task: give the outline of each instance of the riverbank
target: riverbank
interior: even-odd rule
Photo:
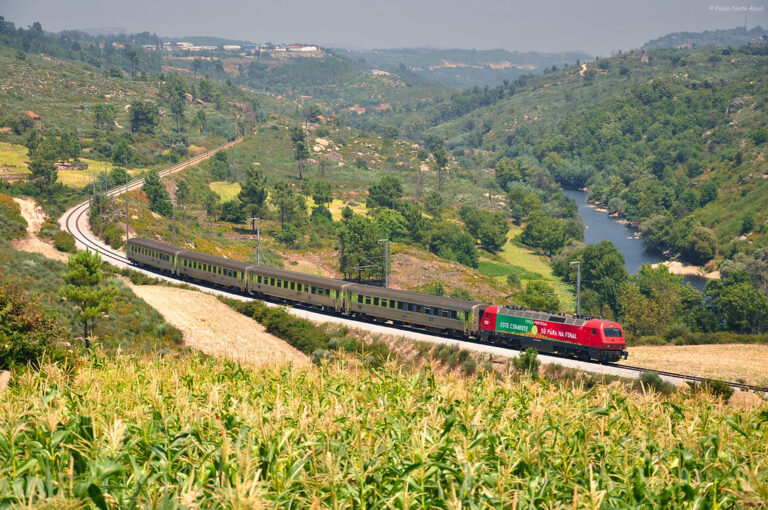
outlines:
[[[670,273],[680,276],[694,276],[703,278],[709,280],[720,279],[721,275],[719,270],[710,272],[706,272],[704,267],[685,263],[678,261],[667,261],[653,264],[651,265],[655,268],[662,265],[667,267]]]
[[[647,250],[640,234],[636,227],[627,220],[611,214],[599,204],[587,202],[585,190],[564,190],[565,194],[572,198],[576,202],[579,214],[585,224],[584,239],[585,244],[595,244],[605,240],[612,242],[618,251],[624,256],[626,270],[631,274],[637,273],[643,264],[650,264],[655,267],[661,264],[667,266],[671,273],[685,277],[685,281],[701,291],[709,279],[719,278],[719,272],[708,272],[703,268],[676,261],[669,260],[655,251]]]

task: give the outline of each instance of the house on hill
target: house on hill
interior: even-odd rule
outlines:
[[[34,123],[34,128],[40,130],[42,129],[42,123],[41,116],[31,111],[25,111],[26,115],[32,119]]]

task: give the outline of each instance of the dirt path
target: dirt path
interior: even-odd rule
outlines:
[[[309,365],[308,357],[278,338],[266,332],[263,326],[254,320],[236,312],[211,295],[199,292],[163,286],[142,286],[130,285],[133,292],[160,313],[167,322],[182,331],[185,345],[212,355],[223,356],[242,363],[250,363],[260,366],[277,363],[291,363],[297,366]]]
[[[42,223],[46,220],[46,215],[42,208],[31,198],[12,198],[19,204],[21,214],[27,222],[27,238],[13,242],[12,246],[17,250],[40,254],[48,258],[66,263],[68,259],[68,255],[57,250],[52,246],[44,242],[38,238]]]
[[[642,346],[628,348],[630,354],[627,364],[647,368],[684,373],[699,376],[737,382],[742,381],[749,384],[768,386],[768,345],[752,344],[740,344],[736,345],[702,345],[680,346]]]
[[[579,73],[580,76],[583,76],[587,69],[587,65],[586,63],[582,63],[581,66]]]

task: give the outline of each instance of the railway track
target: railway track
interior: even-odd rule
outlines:
[[[71,234],[75,239],[79,247],[96,251],[105,259],[123,264],[130,264],[129,260],[120,252],[91,237],[89,233],[88,221],[90,201],[85,201],[67,210],[59,220],[60,227]],[[168,176],[195,165],[211,157],[218,152],[229,148],[240,142],[243,138],[239,138],[231,142],[193,157],[181,163],[168,168],[159,172],[160,178]],[[106,193],[110,198],[143,187],[144,179],[140,178],[123,185],[113,188]]]
[[[70,233],[81,248],[92,250],[100,254],[102,258],[118,265],[127,266],[133,265],[124,254],[100,241],[91,234],[88,225],[89,201],[85,201],[71,208],[60,218],[59,223],[62,229]],[[605,366],[638,374],[645,372],[654,373],[662,377],[679,381],[687,381],[703,383],[711,379],[692,375],[657,370],[614,363],[601,363],[594,361],[579,361],[585,365]],[[211,157],[217,152],[227,149],[240,142],[241,138],[196,156],[182,163],[159,172],[160,177],[165,177],[195,165]],[[137,179],[124,185],[114,188],[107,192],[107,196],[113,197],[143,186],[144,179]],[[736,382],[725,382],[728,386],[744,391],[750,391],[768,393],[768,388]],[[417,334],[439,338],[443,341],[457,342],[456,338],[445,336],[417,332]],[[460,341],[463,345],[469,348],[481,346],[489,347],[487,345],[469,341]],[[404,333],[412,330],[392,327],[392,334]],[[569,359],[544,353],[548,357],[552,357],[554,361]],[[212,287],[204,286],[203,289],[218,290]],[[360,321],[353,321],[362,324],[368,323]],[[163,274],[164,279],[172,279]],[[379,324],[375,325],[379,327],[386,327]]]
[[[609,366],[640,373],[645,372],[655,373],[660,376],[693,382],[705,383],[712,380],[709,378],[685,374],[664,371],[627,365],[622,365],[614,363],[610,363]],[[736,382],[723,381],[727,386],[745,391],[768,393],[768,387],[764,387]]]

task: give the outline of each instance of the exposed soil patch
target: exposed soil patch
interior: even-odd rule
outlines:
[[[12,245],[14,249],[39,254],[51,259],[63,262],[68,262],[68,255],[55,249],[53,246],[41,240],[37,237],[40,231],[42,223],[46,220],[47,216],[43,210],[33,199],[27,198],[14,198],[12,199],[20,205],[20,212],[27,222],[27,238],[20,240],[14,241]]]
[[[343,276],[327,261],[337,261],[338,253],[334,251],[325,251],[323,252],[291,253],[283,253],[284,265],[285,269],[309,274],[332,278],[340,278]]]
[[[309,358],[302,353],[266,331],[262,325],[250,318],[236,312],[211,295],[199,292],[162,286],[142,286],[130,285],[133,292],[158,311],[168,323],[182,331],[185,345],[212,355],[222,356],[238,362],[263,366],[278,363],[291,363],[298,366],[309,365]]]
[[[443,261],[434,256],[407,249],[404,253],[400,253],[392,255],[390,274],[390,288],[410,290],[420,286],[434,282],[440,282],[444,285],[447,295],[456,289],[462,288],[467,290],[474,296],[487,302],[495,302],[503,299],[505,294],[477,273],[458,263]]]

